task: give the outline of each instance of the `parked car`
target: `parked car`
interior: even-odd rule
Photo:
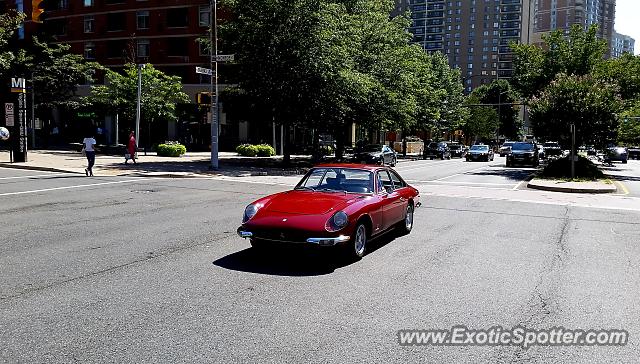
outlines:
[[[395,166],[397,163],[397,156],[395,151],[386,145],[376,144],[371,145],[367,145],[362,148],[358,150],[354,153],[353,161],[357,163],[386,165]]]
[[[542,145],[545,151],[545,158],[562,156],[563,151],[562,150],[561,146],[556,142],[546,142]]]
[[[630,159],[640,159],[640,147],[636,146],[632,147],[628,147],[627,149],[628,157]]]
[[[511,154],[508,155],[506,161],[506,166],[511,167],[516,164],[525,165],[531,165],[535,167],[539,165],[539,156],[537,146],[535,143],[529,142],[517,142],[512,145],[511,150],[512,148]]]
[[[492,149],[487,145],[482,144],[478,144],[470,147],[469,151],[466,155],[466,161],[494,161],[494,153]]]
[[[407,234],[412,230],[414,211],[421,204],[418,190],[405,182],[396,171],[387,167],[355,164],[327,164],[313,167],[292,190],[270,195],[252,202],[245,209],[241,226],[237,230],[238,236],[249,239],[253,248],[269,248],[275,245],[306,244],[311,246],[328,247],[342,247],[343,253],[354,259],[359,259],[365,254],[369,240],[392,230],[398,230],[403,234]]]
[[[432,142],[427,145],[424,151],[423,155],[425,159],[429,158],[430,159],[438,158],[443,159],[451,159],[451,152],[446,142]]]
[[[507,141],[503,143],[503,144],[499,149],[499,155],[502,157],[508,155],[511,151],[511,146],[512,146],[514,142],[510,141]]]
[[[466,152],[466,147],[462,144],[455,142],[448,142],[447,145],[450,151],[451,158],[452,157],[459,157],[461,158],[465,156]]]
[[[628,152],[627,148],[623,147],[611,147],[607,148],[607,155],[606,153],[607,160],[612,161],[619,161],[623,163],[624,164],[626,164],[628,159]]]

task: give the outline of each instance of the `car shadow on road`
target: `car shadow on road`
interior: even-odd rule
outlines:
[[[333,248],[299,247],[279,248],[264,250],[249,248],[230,254],[215,261],[211,264],[219,267],[231,270],[269,275],[288,276],[314,276],[332,274],[335,270],[358,262],[349,259],[342,255],[343,251]],[[394,240],[399,235],[389,234],[368,243],[368,253],[361,259],[367,259],[372,254]]]

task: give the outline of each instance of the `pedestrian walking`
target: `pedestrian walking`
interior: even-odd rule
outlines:
[[[88,165],[85,171],[86,176],[93,176],[92,169],[95,163],[95,154],[96,150],[95,145],[97,144],[95,139],[93,135],[84,138],[83,142],[84,146],[83,148],[85,155],[87,159]]]
[[[127,146],[127,150],[125,154],[125,164],[127,164],[129,159],[131,159],[135,165],[136,163],[136,159],[137,142],[135,137],[135,133],[131,130],[129,137],[128,145]]]

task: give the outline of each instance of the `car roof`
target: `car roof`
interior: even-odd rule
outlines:
[[[359,169],[364,170],[373,171],[384,168],[384,167],[377,165],[372,165],[352,163],[325,163],[323,164],[319,164],[314,166],[314,168],[344,168]]]

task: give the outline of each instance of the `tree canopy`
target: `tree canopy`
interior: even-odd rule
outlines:
[[[353,123],[375,129],[448,128],[461,122],[466,111],[461,108],[463,95],[458,71],[450,69],[443,55],[429,56],[419,46],[410,44],[411,36],[407,31],[409,20],[406,16],[390,17],[394,2],[386,0],[257,0],[250,2],[235,0],[225,0],[224,6],[229,7],[235,18],[223,27],[224,49],[236,54],[238,91],[231,92],[251,100],[250,104],[285,125],[297,124],[332,133],[337,138],[339,155],[347,128]]]
[[[513,140],[518,138],[521,127],[521,123],[518,117],[518,107],[513,105],[519,101],[518,95],[513,89],[510,83],[507,80],[501,79],[488,84],[482,85],[472,91],[471,95],[475,97],[469,101],[478,101],[479,104],[489,104],[496,111],[495,115],[496,119],[498,134]]]

